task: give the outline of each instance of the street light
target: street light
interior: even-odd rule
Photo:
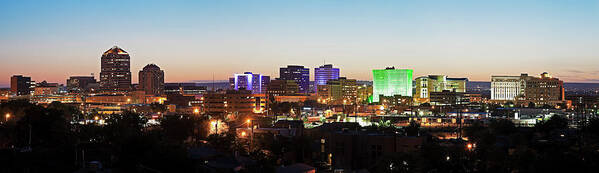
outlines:
[[[11,117],[10,113],[6,113],[5,118],[7,120]]]
[[[472,151],[473,147],[474,147],[472,143],[468,143],[467,146],[468,150],[471,151]]]

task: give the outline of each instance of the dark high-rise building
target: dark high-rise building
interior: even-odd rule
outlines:
[[[71,92],[77,92],[86,91],[89,85],[92,84],[96,84],[97,82],[94,76],[71,76],[66,82],[68,91]]]
[[[32,84],[31,77],[27,77],[20,75],[15,75],[11,77],[11,92],[16,95],[18,96],[23,95],[29,95],[32,89],[31,90]]]
[[[276,96],[295,95],[299,90],[298,84],[293,80],[288,80],[276,79],[269,82],[267,93],[271,96]]]
[[[299,88],[299,93],[308,93],[309,91],[309,71],[311,71],[307,68],[304,68],[304,66],[293,65],[289,65],[286,67],[280,68],[280,79],[283,80],[293,80],[298,84]]]
[[[321,85],[327,85],[327,81],[330,80],[334,80],[339,78],[339,68],[334,68],[332,64],[326,64],[319,67],[320,68],[315,68],[314,81],[315,82],[314,85],[315,90],[317,90],[318,86]]]
[[[159,95],[163,94],[164,88],[164,71],[160,69],[157,65],[153,64],[147,64],[139,73],[139,89],[145,91],[145,94]]]
[[[128,53],[122,49],[116,46],[115,46],[103,53],[101,60],[100,86],[100,88],[105,91],[127,91],[131,89],[131,82],[130,61],[130,57]]]

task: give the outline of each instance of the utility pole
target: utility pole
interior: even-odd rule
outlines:
[[[32,127],[30,123],[29,125],[29,137],[28,141],[29,147],[31,147],[32,135]]]
[[[218,135],[218,120],[216,120],[215,123],[215,134]]]
[[[249,150],[251,153],[251,150],[253,142],[254,133],[253,120],[250,120],[250,124],[251,132],[250,143]]]

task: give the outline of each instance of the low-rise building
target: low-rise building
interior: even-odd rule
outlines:
[[[299,92],[299,87],[297,83],[293,80],[289,80],[275,79],[270,82],[267,93],[268,93],[269,97],[278,96],[293,95],[297,95]]]
[[[204,101],[204,111],[209,114],[218,115],[222,115],[233,114],[237,115],[258,114],[263,114],[266,110],[266,106],[267,102],[266,95],[262,94],[252,94],[251,91],[243,90],[244,91],[227,90],[226,92],[216,93],[209,93],[203,95]]]
[[[448,90],[453,92],[464,93],[466,92],[466,84],[469,80],[466,78],[449,78],[444,75],[427,75],[429,76],[424,76],[416,78],[415,82],[414,99],[416,103],[426,103],[431,100],[430,96],[432,92],[441,92],[445,90]]]
[[[357,97],[357,87],[355,79],[348,79],[344,77],[340,77],[337,79],[331,79],[327,81],[326,85],[318,85],[318,98],[322,100],[327,100],[329,104],[355,104]]]
[[[527,74],[522,74],[519,76],[492,76],[491,89],[491,101],[499,102],[512,101],[519,104],[528,105],[533,102],[536,105],[566,105],[563,82],[557,78],[551,77],[547,72],[543,72],[540,77],[530,76]]]

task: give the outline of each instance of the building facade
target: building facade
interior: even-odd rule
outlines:
[[[147,64],[139,73],[139,89],[144,91],[146,95],[160,95],[164,93],[164,71],[160,69],[157,65],[153,64]]]
[[[337,79],[328,80],[326,85],[319,85],[317,94],[320,100],[324,100],[330,103],[339,104],[354,104],[357,100],[357,87],[355,79],[348,79],[344,77],[341,77]]]
[[[15,75],[11,77],[11,93],[14,95],[20,96],[23,95],[28,95],[31,93],[32,89],[32,84],[31,77],[27,77],[20,75]]]
[[[101,61],[100,84],[100,89],[104,91],[113,92],[118,92],[127,91],[131,90],[131,82],[130,61],[130,57],[128,53],[116,45],[102,54]]]
[[[320,68],[315,68],[314,73],[314,87],[316,90],[317,92],[319,84],[320,85],[327,85],[327,81],[337,79],[339,78],[340,71],[339,73],[339,68],[334,68],[332,64],[326,64],[319,67]]]
[[[55,95],[59,94],[61,85],[60,85],[57,83],[49,83],[45,81],[43,81],[41,82],[36,84],[34,89],[33,94],[34,96],[47,95]]]
[[[372,101],[373,93],[373,86],[371,85],[359,85],[357,89],[357,97],[358,103],[364,104],[373,102]]]
[[[71,76],[66,82],[67,86],[67,90],[70,92],[79,92],[86,91],[90,85],[96,84],[97,82],[94,76]]]
[[[492,76],[491,79],[491,100],[514,100],[519,96],[523,94],[523,90],[521,90],[521,83],[520,76]]]
[[[452,92],[465,93],[466,91],[466,84],[468,80],[467,78],[449,78],[444,75],[429,75],[427,76],[423,76],[415,79],[414,100],[418,103],[426,103],[430,101],[430,93],[435,92],[441,92],[447,90]]]
[[[400,95],[403,96],[412,96],[412,81],[413,69],[396,69],[393,67],[389,67],[385,69],[377,69],[373,70],[373,102],[379,102],[379,95],[388,96]]]
[[[294,80],[298,85],[299,89],[299,93],[308,93],[309,91],[309,80],[310,78],[309,69],[304,67],[305,66],[291,65],[286,66],[288,67],[284,67],[280,68],[280,79],[285,80]]]
[[[543,104],[551,105],[555,105],[558,103],[565,101],[565,96],[564,91],[563,82],[557,78],[552,78],[547,72],[543,72],[540,77],[529,76],[527,75],[522,75],[523,80],[524,92],[523,98],[520,98],[520,102],[524,103],[529,102],[535,103],[537,105],[545,105]]]
[[[267,100],[265,94],[253,94],[249,91],[241,91],[229,90],[224,93],[209,93],[203,95],[204,101],[204,109],[206,113],[214,115],[218,115],[222,114],[226,115],[231,114],[238,115],[261,114],[266,112],[266,108]]]
[[[491,89],[491,101],[512,101],[525,104],[532,103],[539,105],[542,104],[554,105],[564,103],[565,98],[563,83],[564,82],[556,78],[551,77],[548,73],[544,72],[539,77],[531,76],[527,74],[522,74],[519,76],[492,76]]]
[[[242,74],[234,74],[234,77],[229,80],[231,87],[231,89],[236,90],[249,90],[253,92],[251,93],[258,94],[266,93],[266,91],[270,82],[270,76],[264,76],[260,74],[254,74],[251,72],[245,72]]]
[[[300,92],[299,91],[299,87],[297,83],[293,80],[289,80],[275,79],[277,80],[272,80],[269,85],[268,88],[267,94],[270,96],[280,96],[291,95],[295,95]]]
[[[444,91],[436,92],[431,92],[430,95],[430,103],[431,105],[440,106],[448,106],[465,105],[469,104],[469,97],[463,92],[458,92],[447,90],[442,90]]]
[[[205,86],[199,86],[195,83],[166,83],[164,88],[164,93],[167,95],[183,95],[190,96],[203,94],[207,92],[207,87]]]

